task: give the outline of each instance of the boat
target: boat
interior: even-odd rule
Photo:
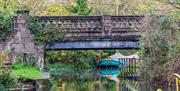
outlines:
[[[100,66],[103,67],[108,67],[109,66],[114,67],[118,67],[120,65],[125,65],[126,63],[126,62],[118,59],[114,59],[108,58],[106,59],[102,59],[99,63]]]
[[[119,66],[120,64],[120,62],[116,59],[112,59],[108,58],[106,59],[102,59],[99,63],[100,66]]]

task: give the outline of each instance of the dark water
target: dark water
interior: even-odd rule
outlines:
[[[43,81],[39,83],[41,85],[35,90],[40,91],[157,91],[158,88],[159,90],[160,91],[175,91],[174,87],[163,86],[159,86],[154,83],[154,84],[147,83],[142,81],[139,81],[137,75],[133,73],[134,74],[127,74],[123,73],[122,69],[101,69],[97,70],[84,70],[71,72],[67,71],[58,72],[54,73],[51,73],[51,77],[49,82],[47,81]],[[162,90],[159,89],[161,88]]]

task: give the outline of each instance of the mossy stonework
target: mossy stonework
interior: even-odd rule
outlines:
[[[35,45],[33,38],[34,35],[31,33],[27,26],[28,26],[28,22],[27,21],[29,17],[29,11],[25,10],[19,10],[21,11],[17,11],[17,15],[16,18],[13,18],[14,27],[13,34],[14,32],[13,37],[7,44],[7,46],[6,50],[10,50],[12,53],[12,59],[14,60],[18,57],[20,57],[23,63],[24,58],[25,60],[25,55],[27,55],[33,57],[39,61],[37,62],[39,66],[39,68],[43,69],[44,54],[43,45]]]
[[[143,23],[146,17],[142,16],[125,16],[127,17],[119,16],[112,16],[108,15],[98,16],[52,16],[54,17],[48,16],[35,16],[31,17],[29,14],[29,11],[25,10],[19,10],[21,11],[17,11],[17,15],[13,19],[14,29],[13,34],[14,32],[13,37],[7,44],[7,49],[12,51],[12,59],[14,59],[18,56],[20,56],[21,60],[23,60],[25,55],[28,55],[34,57],[38,60],[39,67],[43,69],[44,57],[44,49],[48,43],[50,47],[52,42],[62,42],[65,46],[67,41],[73,41],[92,41],[92,45],[95,45],[96,41],[96,39],[98,43],[102,42],[103,43],[102,39],[106,41],[105,42],[108,48],[113,48],[113,46],[116,48],[131,48],[138,47],[139,43],[137,42],[138,40],[141,36],[143,32],[143,27],[144,27]],[[119,41],[117,46],[117,44],[116,43],[109,45],[110,41],[114,41],[112,40]],[[130,29],[128,30],[124,29],[126,28]],[[76,44],[78,43],[74,42],[72,42]],[[52,46],[53,48],[53,43]],[[71,45],[72,46],[75,44]]]

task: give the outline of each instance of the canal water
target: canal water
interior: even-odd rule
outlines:
[[[108,68],[107,69],[103,69],[87,70],[82,70],[70,72],[68,71],[64,71],[52,73],[50,73],[50,79],[48,80],[44,80],[39,82],[39,84],[36,88],[35,90],[38,91],[175,91],[174,87],[163,86],[159,86],[154,83],[155,84],[145,82],[140,80],[137,75],[138,74],[133,73],[129,74],[123,73],[122,69],[116,68],[117,69]]]

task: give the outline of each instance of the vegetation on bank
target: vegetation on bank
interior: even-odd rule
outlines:
[[[39,70],[36,62],[37,61],[32,58],[26,57],[22,63],[19,58],[16,58],[15,62],[12,66],[12,73],[11,71],[12,76],[18,79],[30,79],[43,78],[43,75]]]
[[[7,60],[8,51],[1,51],[0,54],[0,84],[4,85],[2,86],[7,88],[12,87],[16,87],[17,85],[17,79],[12,76],[10,67],[7,65],[4,64],[8,61]]]
[[[13,66],[12,73],[11,73],[13,77],[21,79],[30,79],[43,78],[43,76],[41,72],[36,68],[32,67],[24,66],[16,64],[14,65]]]
[[[49,50],[51,51],[46,51],[46,55],[45,53],[46,59],[45,63],[46,69],[47,69],[51,70],[49,69],[55,70],[55,69],[59,70],[70,69],[91,69],[96,68],[98,64],[101,59],[106,58],[109,56],[113,55],[116,52],[113,50],[72,50],[74,51],[70,50]],[[124,55],[131,55],[136,53],[137,51],[136,49],[126,50],[120,49],[122,50],[117,50]]]
[[[23,84],[18,81],[21,79],[31,79],[42,78],[43,76],[34,63],[34,61],[32,60],[27,60],[30,58],[26,58],[25,62],[22,64],[18,58],[17,58],[15,63],[14,63],[12,67],[11,66],[6,64],[8,60],[8,53],[10,52],[6,51],[1,51],[0,54],[0,84],[2,84],[4,88],[13,88],[22,86]]]
[[[159,83],[163,83],[173,81],[172,76],[173,73],[180,73],[179,68],[180,70],[180,46],[177,45],[180,43],[180,29],[177,23],[180,21],[167,16],[163,16],[165,17],[154,17],[152,18],[149,26],[152,26],[149,28],[151,29],[145,32],[149,33],[142,39],[141,44],[141,52],[143,60],[142,64],[140,66],[140,70],[142,78],[147,79],[148,79],[151,81],[159,81]]]

